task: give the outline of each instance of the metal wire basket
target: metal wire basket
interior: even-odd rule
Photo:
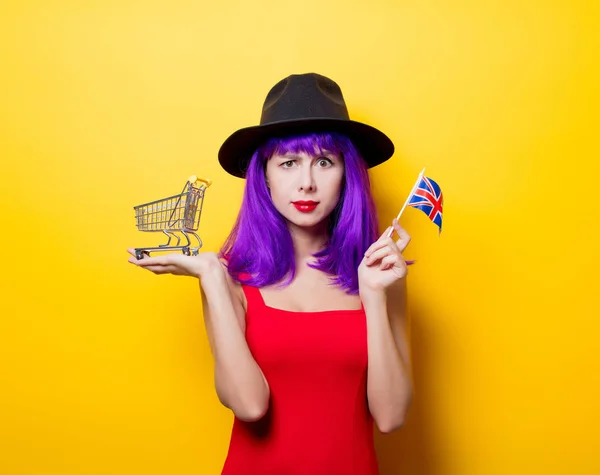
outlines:
[[[199,250],[202,246],[202,240],[196,233],[199,226],[205,191],[213,182],[209,179],[198,178],[194,175],[189,178],[185,184],[181,193],[165,198],[139,205],[134,207],[137,228],[141,231],[148,232],[163,232],[168,238],[168,243],[153,247],[135,248],[136,259],[142,259],[144,254],[150,255],[151,251],[158,251],[181,250],[184,255],[197,255]],[[190,234],[198,241],[198,246],[191,246]],[[171,247],[171,239],[176,239],[177,243]],[[185,244],[181,245],[181,236],[185,238]]]

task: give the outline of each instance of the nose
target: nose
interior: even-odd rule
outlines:
[[[315,191],[316,185],[313,174],[313,167],[309,164],[304,164],[301,168],[300,172],[299,183],[299,191]]]

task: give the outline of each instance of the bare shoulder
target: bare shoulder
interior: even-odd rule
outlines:
[[[223,268],[227,283],[230,293],[234,307],[239,318],[244,320],[239,322],[244,324],[245,319],[245,314],[247,306],[245,295],[242,288],[241,284],[237,281],[232,278],[228,271],[227,266],[227,261],[222,258],[218,258]]]

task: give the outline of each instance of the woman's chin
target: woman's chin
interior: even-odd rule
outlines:
[[[291,219],[288,218],[288,226],[292,226],[298,228],[308,231],[314,231],[316,234],[327,230],[327,225],[326,220],[321,217],[311,216],[307,216],[305,217],[294,217]]]

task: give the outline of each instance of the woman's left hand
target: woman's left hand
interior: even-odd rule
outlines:
[[[405,278],[407,274],[407,265],[402,253],[408,245],[410,241],[410,236],[399,224],[395,218],[392,226],[388,227],[377,241],[370,246],[359,266],[358,270],[359,290],[380,291],[384,290],[396,281]],[[392,227],[400,237],[396,242],[390,237],[386,237]]]

